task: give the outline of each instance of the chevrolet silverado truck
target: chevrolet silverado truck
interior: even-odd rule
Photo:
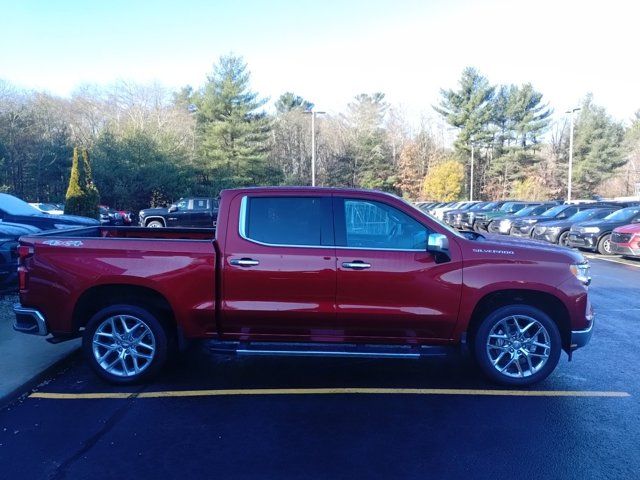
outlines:
[[[217,229],[161,229],[98,226],[22,236],[19,248],[19,303],[15,307],[15,331],[45,336],[54,343],[81,336],[85,358],[99,376],[118,385],[149,379],[187,339],[207,339],[212,350],[243,355],[296,355],[411,358],[442,354],[464,345],[490,381],[518,387],[542,380],[555,369],[563,349],[569,354],[589,341],[595,318],[588,298],[589,266],[581,253],[562,247],[517,239],[485,236],[472,232],[460,234],[399,198],[379,192],[330,188],[272,187],[222,191]]]

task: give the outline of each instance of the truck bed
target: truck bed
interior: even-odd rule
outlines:
[[[95,226],[47,231],[37,234],[29,235],[29,237],[60,237],[83,238],[109,238],[140,239],[151,240],[155,239],[164,240],[213,240],[215,237],[215,228],[153,228],[133,227],[111,226]]]

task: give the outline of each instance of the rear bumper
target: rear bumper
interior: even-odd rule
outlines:
[[[29,308],[22,307],[20,304],[14,304],[13,308],[16,318],[13,325],[14,330],[22,333],[42,336],[46,336],[49,333],[46,321],[44,317],[38,310]]]

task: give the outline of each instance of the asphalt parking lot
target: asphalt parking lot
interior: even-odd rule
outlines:
[[[228,357],[212,355],[204,345],[194,348],[153,384],[119,389],[100,382],[78,356],[31,395],[0,411],[0,478],[76,479],[81,478],[314,478],[534,478],[538,479],[637,478],[640,467],[640,368],[640,262],[592,258],[592,299],[598,315],[593,341],[568,362],[565,354],[552,377],[526,391],[501,391],[484,381],[463,356],[413,361],[408,360]]]

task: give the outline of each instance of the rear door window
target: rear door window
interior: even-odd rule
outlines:
[[[264,244],[276,246],[326,246],[333,245],[333,237],[332,218],[330,198],[316,197],[244,197],[240,223],[240,233],[244,238]]]

